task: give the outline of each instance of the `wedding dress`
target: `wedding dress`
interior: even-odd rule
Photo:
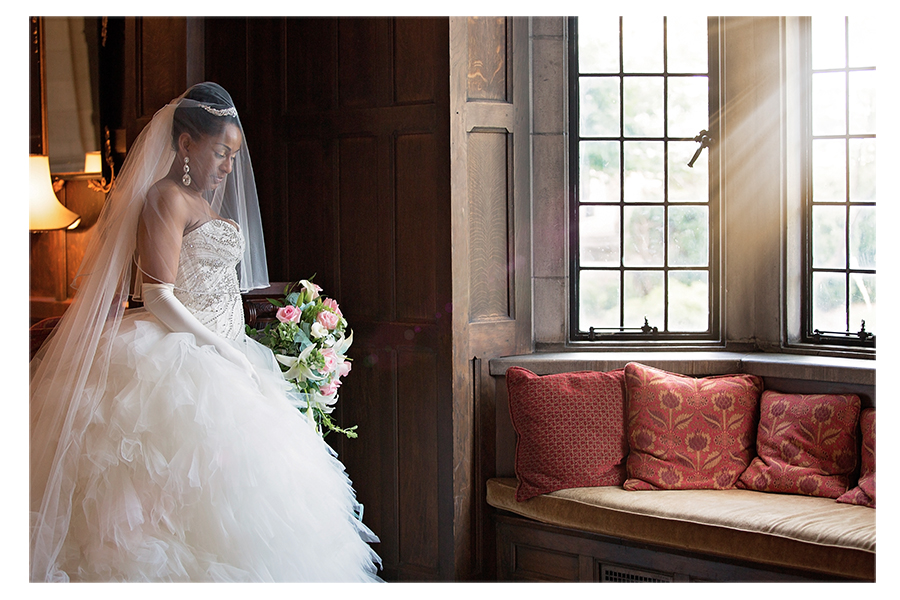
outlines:
[[[243,240],[234,224],[216,218],[190,231],[183,237],[174,294],[206,327],[230,340],[248,356],[259,378],[248,378],[240,367],[219,355],[211,346],[198,346],[191,334],[171,332],[144,309],[127,310],[114,340],[110,344],[104,394],[95,408],[75,417],[87,421],[81,453],[77,460],[71,519],[57,562],[60,576],[75,581],[360,581],[374,580],[377,557],[366,542],[378,540],[356,517],[354,494],[343,466],[288,398],[288,387],[271,352],[244,334],[243,313],[235,266],[243,254]],[[87,385],[101,373],[92,368]]]
[[[357,518],[354,491],[341,463],[301,413],[271,351],[244,334],[241,293],[269,285],[257,190],[246,139],[232,97],[218,84],[206,82],[194,86],[159,110],[135,140],[105,202],[79,270],[76,297],[30,364],[30,581],[378,581],[379,558],[369,544],[378,540]],[[125,310],[131,291],[143,296],[144,308]],[[172,183],[182,190],[167,196],[155,192]],[[190,219],[178,212],[190,208]]]

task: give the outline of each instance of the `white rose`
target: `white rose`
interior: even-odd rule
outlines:
[[[314,322],[311,327],[310,332],[313,337],[318,339],[324,337],[328,335],[328,330],[322,325],[318,322]]]

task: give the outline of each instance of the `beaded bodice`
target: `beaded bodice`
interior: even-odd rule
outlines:
[[[236,266],[243,254],[243,237],[235,226],[223,220],[216,219],[207,222],[183,236],[174,294],[200,322],[214,332],[230,339],[237,339],[244,331],[244,318]]]

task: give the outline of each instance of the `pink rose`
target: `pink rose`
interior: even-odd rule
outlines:
[[[338,316],[342,316],[342,312],[340,310],[336,301],[330,298],[326,298],[328,299],[323,300],[323,305]]]
[[[319,393],[324,396],[330,396],[336,393],[341,382],[335,379],[335,380],[329,382],[323,386],[319,389]]]
[[[302,311],[297,307],[292,305],[288,305],[278,309],[276,312],[276,318],[283,323],[296,323],[300,321]]]
[[[333,348],[327,348],[321,351],[324,360],[324,364],[325,372],[329,373],[335,370],[338,366],[339,359],[336,353]]]
[[[327,310],[320,311],[315,319],[329,331],[334,330],[338,325],[340,321],[340,317],[336,314]]]

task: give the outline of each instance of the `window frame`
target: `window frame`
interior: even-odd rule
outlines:
[[[845,295],[846,318],[848,329],[846,335],[835,332],[818,332],[813,321],[814,290],[813,285],[813,212],[814,200],[812,180],[813,176],[813,159],[812,146],[815,138],[812,127],[813,82],[812,49],[812,17],[799,17],[799,66],[801,73],[800,93],[801,97],[800,107],[801,163],[801,192],[803,211],[803,222],[801,235],[802,245],[801,327],[800,338],[801,343],[819,347],[831,347],[850,350],[875,349],[875,333],[853,332],[849,313],[850,293],[849,277],[851,272],[863,272],[877,277],[877,269],[852,269],[849,265],[849,218],[845,223],[845,269],[817,269],[844,273],[846,282]],[[864,206],[870,204],[863,202],[852,203],[849,198],[849,155],[845,155],[846,196],[843,204],[848,211],[853,206]],[[841,136],[849,146],[849,139],[864,137],[846,132]],[[845,65],[842,70],[845,74],[862,69]],[[845,62],[848,42],[847,24],[845,20]],[[870,205],[877,207],[877,197]],[[871,137],[877,140],[877,131]],[[849,112],[849,105],[845,105],[845,110]],[[849,90],[845,88],[845,94],[849,94]]]
[[[718,17],[707,17],[708,47],[708,89],[709,115],[708,132],[713,141],[707,149],[709,165],[709,193],[707,206],[709,211],[708,267],[703,268],[709,272],[708,295],[708,329],[704,332],[662,332],[651,329],[654,325],[661,329],[665,324],[647,324],[638,331],[624,328],[597,334],[592,326],[584,331],[579,328],[580,268],[579,220],[580,204],[580,116],[579,112],[578,17],[568,17],[567,61],[567,81],[568,92],[569,198],[569,315],[567,337],[570,343],[586,344],[602,346],[669,347],[683,346],[702,347],[722,344],[723,295],[721,291],[723,281],[722,236],[724,232],[719,154],[716,142],[720,139],[719,120],[721,112],[720,95],[720,21]],[[668,137],[667,126],[663,138],[666,144],[664,168],[668,174],[668,141],[691,141],[691,138]],[[650,269],[669,273],[671,269],[665,260],[663,266]],[[619,32],[620,62],[621,67],[622,21],[620,16]],[[664,319],[668,318],[668,293],[664,299]],[[670,203],[667,196],[660,205],[667,208],[680,203]],[[624,133],[621,129],[618,139],[620,144],[626,140]],[[620,316],[625,301],[620,293]],[[620,265],[617,269],[622,277],[626,267]],[[630,205],[619,198],[619,207]],[[668,278],[664,276],[664,286],[668,287]],[[664,70],[663,75],[667,79],[670,75]],[[625,73],[620,70],[620,82]],[[665,235],[666,249],[669,242]],[[620,231],[624,224],[620,221]]]

